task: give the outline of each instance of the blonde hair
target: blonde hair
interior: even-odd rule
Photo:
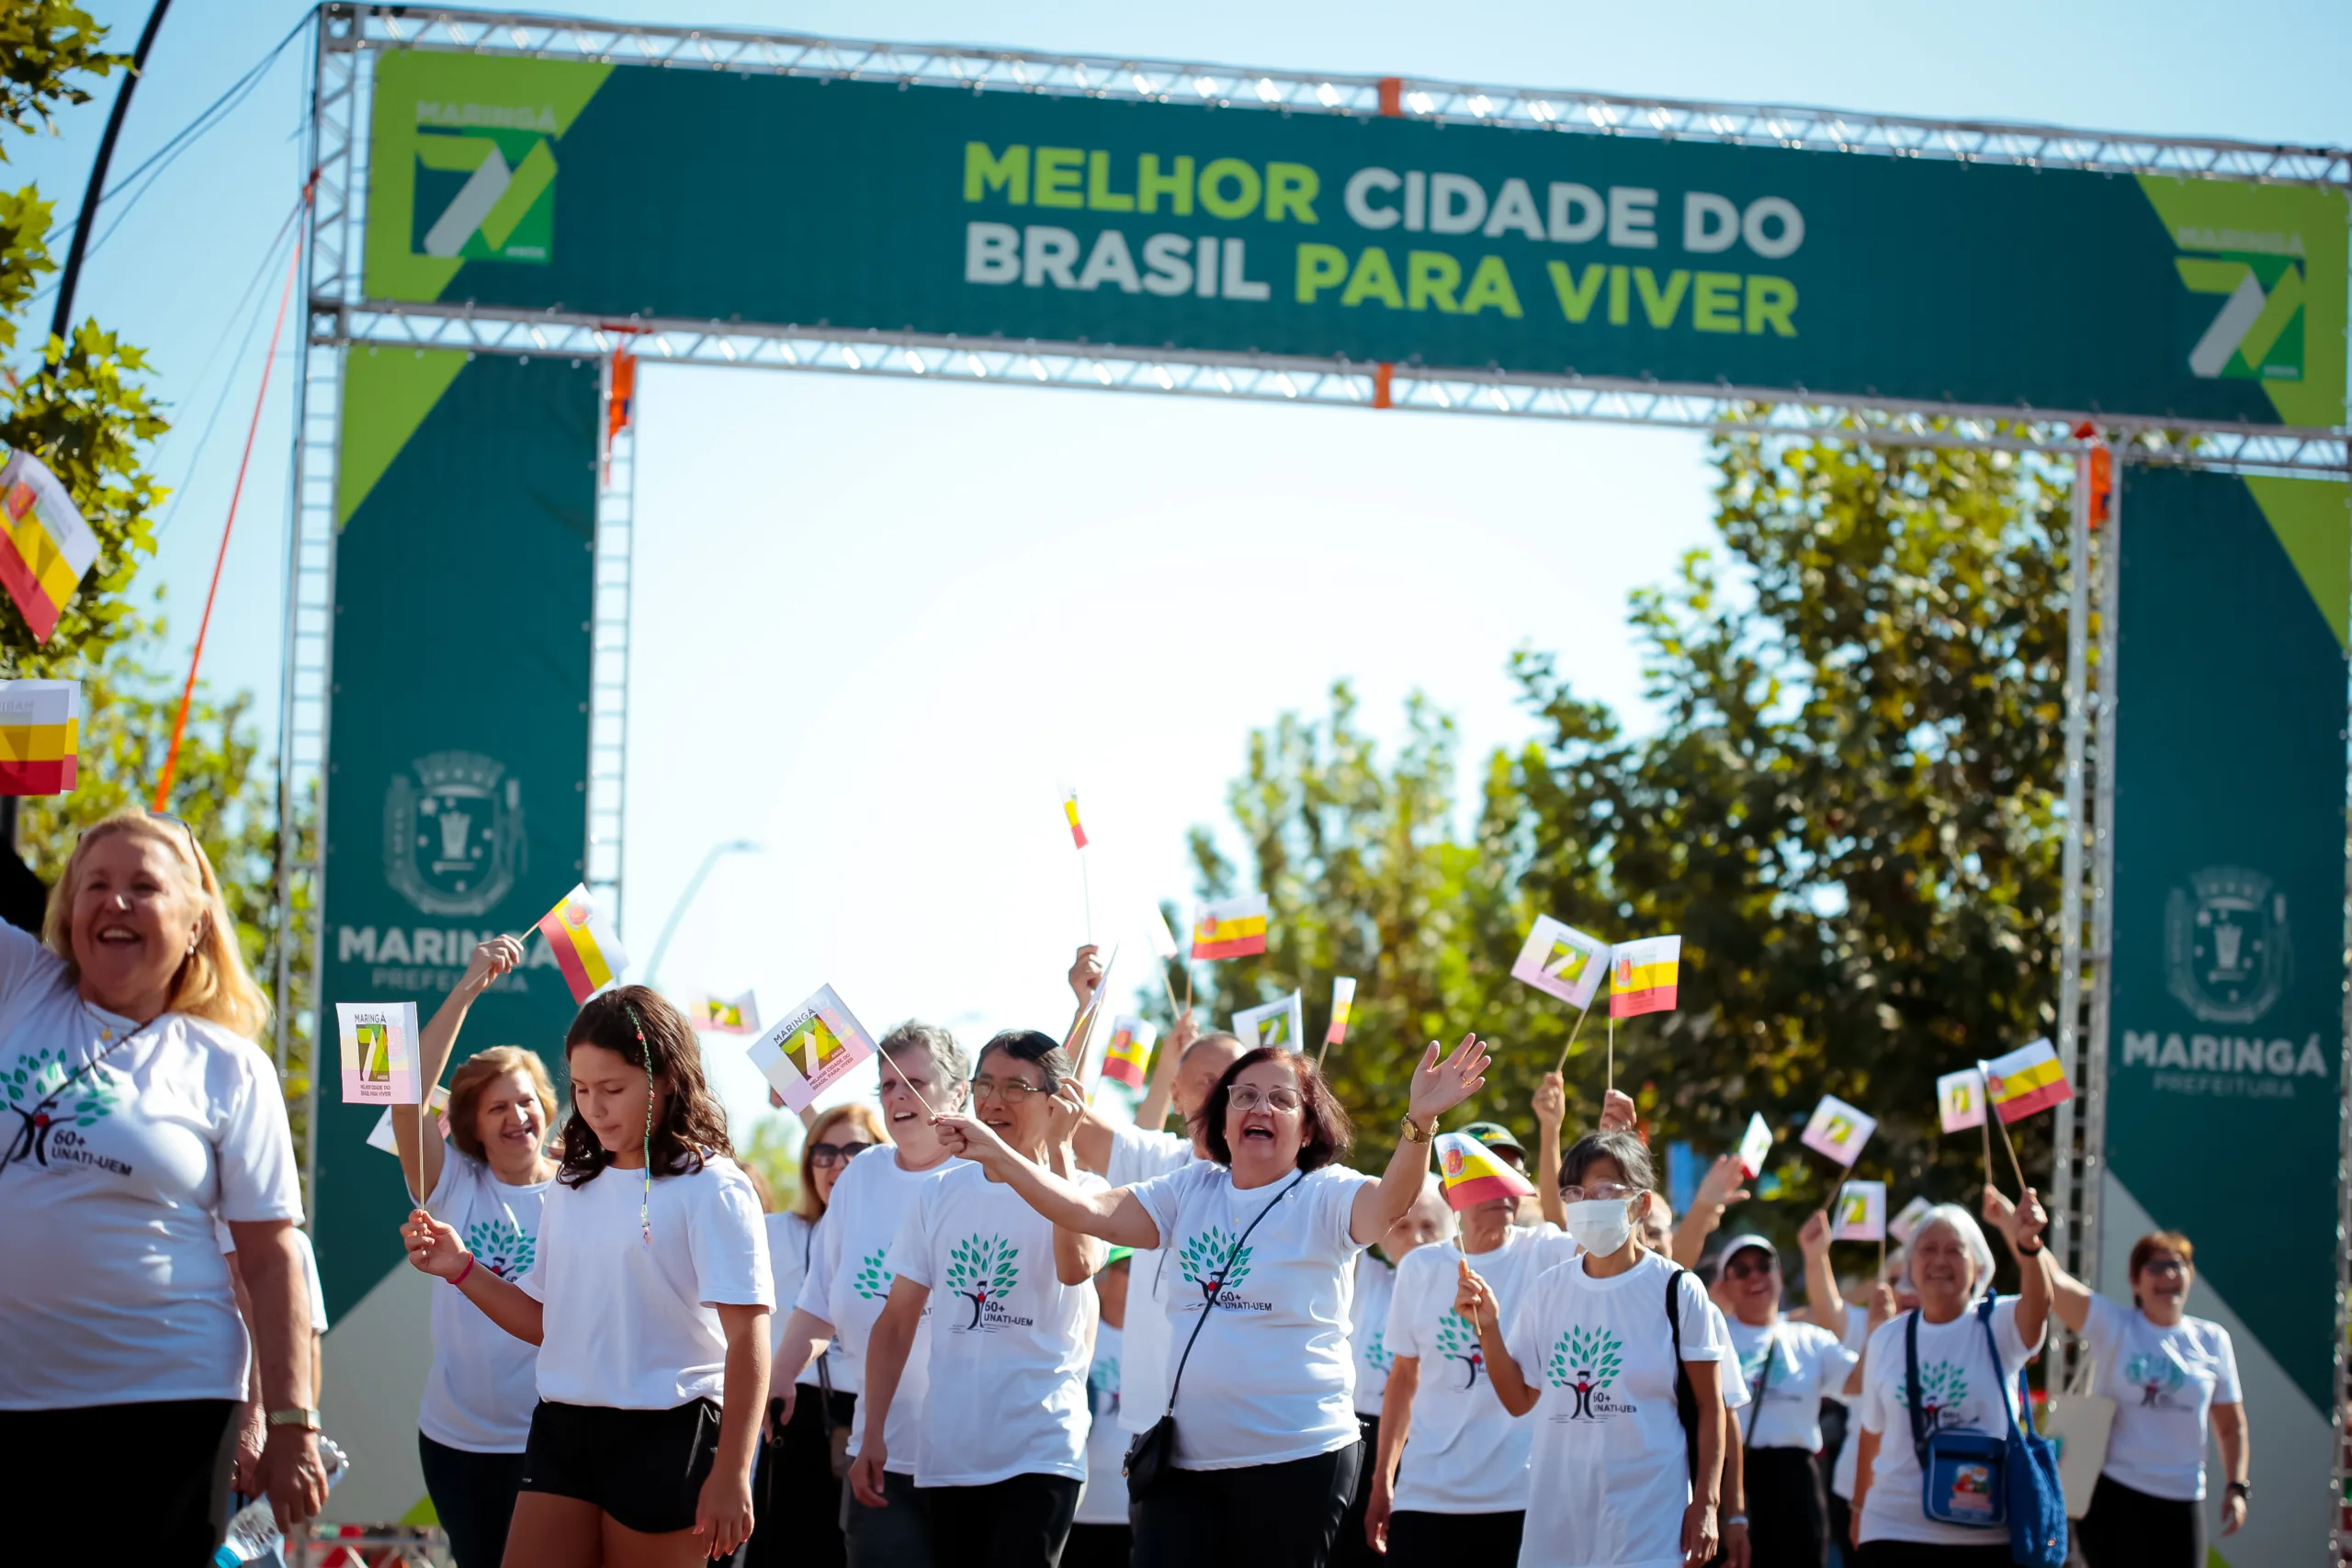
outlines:
[[[447,1117],[450,1139],[466,1156],[479,1163],[487,1163],[487,1152],[477,1133],[477,1103],[483,1089],[493,1080],[518,1070],[526,1074],[542,1110],[544,1129],[552,1129],[556,1121],[556,1099],[553,1082],[541,1058],[535,1052],[514,1045],[495,1045],[481,1050],[457,1068],[449,1081]]]
[[[822,1141],[828,1130],[843,1121],[854,1122],[871,1145],[886,1147],[890,1142],[877,1109],[859,1100],[834,1106],[820,1115],[805,1139],[799,1167],[799,1185],[791,1213],[812,1223],[823,1217],[826,1203],[817,1193],[813,1178],[812,1153],[814,1144]]]
[[[65,962],[68,978],[78,985],[81,975],[73,947],[72,913],[81,887],[85,855],[98,840],[123,833],[141,834],[167,847],[175,863],[189,873],[188,886],[199,909],[197,940],[172,979],[165,1010],[204,1019],[249,1040],[257,1040],[269,1024],[270,1000],[244,970],[234,922],[226,907],[213,867],[187,823],[125,807],[83,830],[49,897],[42,931],[44,942]]]

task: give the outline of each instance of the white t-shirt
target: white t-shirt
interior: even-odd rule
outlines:
[[[1533,1424],[1529,1495],[1520,1562],[1527,1568],[1682,1568],[1680,1526],[1691,1495],[1684,1430],[1676,1410],[1673,1331],[1667,1314],[1668,1284],[1676,1266],[1646,1251],[1624,1274],[1590,1279],[1582,1258],[1553,1267],[1538,1277],[1508,1324],[1504,1344],[1540,1398],[1527,1418]],[[1677,1285],[1683,1360],[1721,1361],[1729,1351],[1699,1279],[1686,1271]]]
[[[2096,1363],[2098,1392],[2114,1400],[2116,1408],[2103,1473],[2135,1490],[2171,1500],[2202,1500],[2206,1491],[2205,1460],[2210,1406],[2240,1403],[2241,1392],[2232,1342],[2226,1329],[2211,1321],[2187,1316],[2175,1327],[2159,1327],[2139,1310],[2094,1295],[2085,1330]]]
[[[966,1161],[951,1159],[917,1172],[901,1168],[895,1150],[878,1149],[852,1162],[837,1178],[797,1305],[832,1325],[834,1341],[855,1368],[856,1387],[864,1385],[864,1360],[868,1337],[887,1301],[894,1277],[888,1259],[901,1220],[922,1189]],[[885,1435],[889,1472],[914,1475],[929,1376],[932,1309],[925,1308],[894,1394]],[[854,1411],[850,1439],[852,1456],[862,1450],[867,1402],[860,1397]]]
[[[1359,1254],[1355,1262],[1349,1339],[1355,1364],[1353,1406],[1359,1416],[1376,1417],[1381,1414],[1386,1378],[1397,1353],[1385,1341],[1398,1269],[1369,1249]]]
[[[696,1173],[654,1178],[650,1197],[650,1245],[643,1237],[639,1213],[644,1172],[607,1168],[581,1188],[554,1183],[546,1193],[534,1264],[515,1283],[546,1308],[537,1370],[537,1393],[551,1403],[625,1409],[671,1409],[697,1399],[723,1400],[726,1341],[717,1305],[775,1306],[757,1191],[732,1159],[712,1155]]]
[[[781,1351],[783,1339],[821,1235],[822,1220],[812,1222],[790,1212],[765,1215],[764,1221],[777,1308],[772,1318],[772,1354]],[[830,1340],[820,1361],[835,1393],[857,1393],[860,1388],[858,1362],[843,1353],[838,1342]],[[820,1361],[814,1359],[796,1380],[800,1386],[820,1390]]]
[[[1119,1428],[1131,1435],[1148,1430],[1166,1410],[1169,1374],[1177,1352],[1172,1347],[1170,1320],[1159,1294],[1168,1254],[1157,1249],[1136,1249],[1132,1256],[1127,1314],[1123,1332],[1122,1397],[1119,1403]],[[1106,1177],[1112,1188],[1131,1187],[1185,1168],[1197,1158],[1189,1139],[1126,1125],[1114,1129]]]
[[[1005,1183],[991,1181],[978,1166],[963,1163],[921,1190],[904,1214],[888,1261],[895,1275],[929,1289],[932,1312],[928,1388],[913,1479],[920,1487],[986,1485],[1021,1474],[1058,1475],[1083,1482],[1088,1416],[1085,1389],[1097,1303],[1091,1282],[1069,1287],[1058,1280],[1054,1254],[1054,1227]],[[1080,1190],[1103,1190],[1102,1178],[1080,1171],[1069,1181]]]
[[[1419,1377],[1413,1403],[1407,1460],[1400,1464],[1393,1505],[1399,1511],[1472,1514],[1523,1510],[1528,1497],[1527,1468],[1535,1423],[1513,1418],[1494,1394],[1475,1326],[1454,1311],[1462,1258],[1453,1247],[1428,1246],[1408,1254],[1398,1266],[1384,1337],[1391,1354],[1419,1359]],[[1538,1275],[1576,1255],[1576,1243],[1547,1224],[1541,1232],[1508,1228],[1502,1247],[1469,1257],[1469,1264],[1496,1293],[1498,1321],[1507,1325]]]
[[[1097,1325],[1092,1359],[1085,1382],[1090,1421],[1085,1450],[1086,1478],[1075,1515],[1076,1524],[1126,1526],[1130,1521],[1124,1465],[1128,1438],[1117,1421],[1121,1402],[1123,1331],[1105,1323]]]
[[[435,1442],[469,1452],[510,1453],[524,1450],[537,1392],[538,1348],[506,1333],[447,1281],[437,1281],[432,1292],[431,1324],[435,1351],[419,1412],[419,1428]],[[532,1271],[537,1258],[541,1217],[553,1182],[511,1185],[499,1181],[488,1166],[448,1146],[438,1182],[424,1207],[454,1229],[482,1268],[511,1282]],[[591,1187],[622,1182],[630,1173],[606,1171]]]
[[[1963,1545],[1997,1544],[2003,1538],[1998,1530],[1928,1520],[1924,1512],[1920,1470],[1913,1444],[1906,1392],[1906,1325],[1916,1314],[1905,1313],[1884,1324],[1868,1341],[1861,1398],[1855,1425],[1880,1437],[1871,1487],[1864,1504],[1859,1539]],[[2000,1347],[2000,1363],[1994,1362],[1984,1326],[1973,1305],[1950,1323],[1936,1325],[1920,1318],[1917,1351],[1928,1431],[1963,1430],[2006,1437],[2008,1420],[2017,1415],[2017,1376],[2040,1349],[2022,1341],[2016,1322],[2018,1297],[2002,1297],[1992,1314],[1993,1340]]]
[[[1749,1449],[1789,1448],[1815,1453],[1822,1445],[1819,1419],[1819,1401],[1830,1388],[1842,1386],[1856,1359],[1829,1331],[1782,1316],[1770,1328],[1752,1326],[1734,1317],[1727,1321],[1727,1332],[1737,1365],[1725,1367],[1725,1388],[1739,1385],[1752,1396],[1761,1389],[1760,1405],[1741,1424],[1742,1442]]]
[[[1833,1468],[1832,1491],[1835,1495],[1850,1502],[1855,1485],[1858,1459],[1859,1422],[1849,1418]],[[1869,1340],[1868,1309],[1849,1304],[1846,1308],[1846,1332],[1839,1343],[1859,1362]],[[1834,1389],[1825,1389],[1825,1393],[1853,1411],[1860,1402],[1860,1393],[1850,1397],[1842,1393],[1852,1373],[1849,1372],[1849,1380],[1839,1380]]]
[[[1131,1190],[1159,1228],[1168,1258],[1155,1291],[1178,1341],[1190,1335],[1217,1280],[1223,1286],[1183,1376],[1176,1408],[1178,1468],[1210,1470],[1283,1462],[1343,1449],[1360,1438],[1352,1406],[1354,1366],[1347,1337],[1354,1257],[1363,1248],[1349,1234],[1353,1201],[1376,1179],[1334,1165],[1241,1191],[1225,1168],[1200,1160]],[[1236,1254],[1238,1238],[1262,1213],[1265,1216]]]
[[[17,1114],[0,1118],[0,1313],[12,1349],[0,1359],[0,1410],[39,1410],[163,1400],[244,1398],[249,1346],[214,1223],[302,1219],[298,1167],[279,1085],[268,1055],[219,1024],[169,1013],[143,1027],[83,1002],[57,957],[27,933],[0,925],[0,1101]]]

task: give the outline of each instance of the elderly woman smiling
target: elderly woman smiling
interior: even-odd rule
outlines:
[[[1420,1195],[1437,1119],[1482,1087],[1486,1048],[1470,1035],[1448,1056],[1432,1041],[1414,1074],[1400,1140],[1381,1178],[1365,1177],[1334,1163],[1351,1141],[1347,1119],[1309,1060],[1282,1049],[1258,1048],[1238,1058],[1197,1113],[1209,1157],[1132,1187],[1091,1191],[1013,1151],[994,1131],[969,1117],[940,1117],[942,1143],[977,1161],[1057,1226],[1133,1248],[1169,1247],[1170,1265],[1161,1282],[1179,1345],[1198,1337],[1200,1352],[1171,1362],[1176,1430],[1172,1472],[1133,1505],[1136,1568],[1242,1559],[1317,1568],[1324,1562],[1363,1459],[1351,1399],[1353,1363],[1347,1337],[1352,1265],[1359,1251],[1383,1236]]]
[[[11,1353],[0,1359],[0,1430],[26,1509],[12,1554],[39,1561],[86,1548],[94,1528],[125,1561],[193,1562],[207,1560],[221,1538],[239,1416],[257,1350],[262,1430],[254,1480],[286,1526],[315,1515],[325,1495],[311,1387],[310,1302],[292,1227],[302,1217],[296,1159],[273,1064],[252,1040],[267,1021],[267,1003],[245,973],[214,873],[188,827],[176,819],[124,812],[85,830],[50,897],[41,942],[0,926],[0,1088],[15,1115],[0,1149],[0,1317],[9,1325]],[[251,1298],[257,1347],[249,1348],[214,1222],[225,1222]],[[135,1456],[138,1506],[123,1507],[122,1468],[107,1456]],[[42,1541],[50,1528],[73,1533],[52,1551]]]

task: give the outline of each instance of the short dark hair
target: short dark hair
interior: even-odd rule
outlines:
[[[2168,1253],[2177,1258],[2185,1267],[2194,1267],[2194,1247],[2188,1237],[2178,1231],[2158,1230],[2141,1237],[2131,1249],[2126,1280],[2134,1279],[2159,1253]]]
[[[1563,1156],[1560,1177],[1560,1187],[1581,1186],[1585,1170],[1603,1157],[1617,1165],[1626,1185],[1644,1190],[1656,1189],[1655,1168],[1647,1146],[1629,1132],[1598,1131],[1585,1134]]]
[[[1231,1088],[1243,1071],[1261,1063],[1278,1060],[1292,1067],[1301,1092],[1304,1140],[1295,1163],[1298,1170],[1312,1171],[1335,1161],[1351,1150],[1353,1134],[1350,1118],[1309,1058],[1279,1046],[1261,1046],[1245,1053],[1227,1068],[1193,1118],[1193,1128],[1216,1163],[1230,1167],[1233,1156],[1225,1131]]]
[[[566,1052],[586,1043],[608,1050],[646,1071],[650,1081],[668,1090],[668,1102],[651,1129],[650,1166],[653,1176],[689,1175],[703,1168],[707,1156],[732,1156],[726,1112],[705,1082],[700,1042],[683,1013],[656,991],[633,984],[600,993],[583,1004],[566,1035]],[[604,1147],[575,1106],[563,1129],[559,1180],[567,1187],[583,1187],[611,1164],[615,1156]]]
[[[1054,1038],[1035,1030],[1005,1030],[991,1037],[981,1048],[974,1067],[975,1075],[991,1052],[1001,1052],[1021,1062],[1037,1065],[1045,1077],[1044,1090],[1051,1094],[1062,1079],[1074,1076],[1069,1058]]]

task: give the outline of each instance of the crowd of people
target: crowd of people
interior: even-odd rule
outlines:
[[[909,1021],[885,1036],[879,1103],[838,1105],[809,1121],[792,1209],[778,1213],[738,1161],[688,1021],[655,991],[623,985],[582,1005],[563,1043],[568,1104],[532,1050],[499,1045],[467,1056],[451,1078],[447,1129],[393,1119],[414,1205],[401,1232],[411,1264],[437,1279],[418,1448],[432,1501],[459,1568],[843,1562],[855,1568],[1360,1562],[1819,1568],[1835,1551],[1864,1568],[2010,1562],[2006,1532],[1931,1517],[1922,1503],[1926,1432],[2005,1432],[2053,1316],[2084,1339],[2114,1430],[2078,1539],[2091,1568],[2202,1566],[2208,1429],[2220,1439],[2227,1531],[2247,1507],[2249,1439],[2227,1333],[2184,1313],[2195,1257],[2187,1237],[2159,1231],[2132,1251],[2131,1307],[2095,1295],[2050,1258],[2035,1192],[1934,1208],[1867,1290],[1838,1280],[1822,1214],[1803,1226],[1804,1307],[1767,1237],[1713,1235],[1743,1191],[1720,1162],[1678,1226],[1623,1096],[1567,1146],[1557,1075],[1535,1097],[1536,1157],[1500,1122],[1461,1128],[1534,1189],[1450,1210],[1430,1170],[1441,1121],[1486,1086],[1487,1043],[1429,1043],[1374,1174],[1350,1168],[1357,1134],[1312,1059],[1176,1021],[1132,1123],[1091,1107],[1057,1036],[1008,1030],[971,1053],[945,1029]],[[38,1506],[17,1549],[31,1562],[105,1545],[142,1563],[209,1562],[237,1490],[266,1497],[288,1529],[319,1514],[326,1487],[315,1405],[317,1302],[282,1091],[256,1039],[267,1019],[203,850],[176,819],[131,811],[86,830],[53,891],[41,939],[0,929],[0,1076],[18,1121],[0,1158],[0,1299],[15,1352],[0,1363],[0,1423]],[[427,1082],[450,1062],[470,1002],[524,955],[508,937],[484,942],[422,1040]],[[2018,1291],[1997,1295],[1987,1224],[2015,1258]],[[1102,973],[1083,949],[1070,976],[1082,1008]]]

